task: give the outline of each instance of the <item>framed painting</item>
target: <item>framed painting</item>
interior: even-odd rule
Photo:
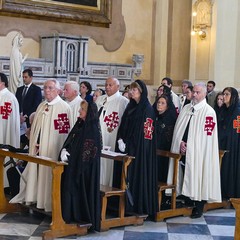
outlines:
[[[111,20],[112,4],[112,0],[0,0],[0,15],[7,16],[28,18],[41,20],[45,20],[57,22],[61,22],[87,25],[105,27],[109,27]]]

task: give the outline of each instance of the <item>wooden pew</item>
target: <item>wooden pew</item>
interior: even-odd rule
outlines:
[[[178,216],[182,215],[186,216],[190,216],[192,212],[192,208],[191,207],[187,207],[177,208],[176,205],[176,190],[178,174],[179,160],[181,159],[181,155],[179,154],[175,154],[168,151],[158,150],[157,151],[157,155],[160,156],[172,158],[174,161],[174,167],[173,182],[172,184],[168,184],[163,182],[159,182],[158,185],[158,200],[159,210],[156,214],[155,219],[157,221],[161,221],[165,219],[166,218]],[[170,189],[172,190],[171,201],[171,208],[166,210],[161,210],[162,196],[162,192],[166,190],[166,189]]]
[[[240,238],[240,198],[231,198],[230,201],[234,207],[236,211],[236,216],[235,227],[235,231],[234,238],[235,240],[239,240]]]
[[[206,211],[211,210],[221,208],[229,208],[231,204],[229,200],[223,200],[222,202],[218,203],[206,203],[204,206],[203,212],[208,212]],[[219,150],[219,157],[220,169],[222,164],[222,159],[224,155],[227,151],[225,150]]]
[[[52,221],[50,225],[50,229],[44,232],[43,233],[42,239],[46,240],[53,239],[57,237],[62,237],[72,235],[86,235],[87,231],[91,224],[81,224],[83,225],[75,224],[66,224],[62,218],[61,209],[61,175],[64,169],[65,163],[54,161],[47,158],[35,156],[36,157],[25,154],[15,153],[1,149],[0,150],[0,204],[0,213],[7,213],[12,212],[21,211],[20,204],[10,204],[7,199],[4,193],[4,186],[3,179],[4,170],[3,166],[5,157],[8,156],[13,158],[35,163],[47,166],[52,168]]]
[[[102,202],[101,217],[101,231],[105,231],[109,229],[110,228],[129,225],[142,225],[144,221],[147,216],[146,215],[142,216],[136,216],[138,215],[130,216],[125,216],[125,198],[126,198],[125,194],[127,186],[125,180],[125,176],[127,176],[127,169],[130,164],[134,158],[135,157],[124,155],[126,156],[114,156],[102,153],[101,156],[105,158],[110,160],[119,161],[123,163],[122,167],[121,182],[121,186],[119,189],[103,185],[100,185],[101,198]],[[119,198],[118,216],[116,217],[107,218],[106,215],[107,208],[108,198],[114,196],[118,196]]]

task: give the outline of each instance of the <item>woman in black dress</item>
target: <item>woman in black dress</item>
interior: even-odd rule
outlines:
[[[62,203],[62,216],[66,223],[76,222],[77,223],[85,222],[92,223],[92,229],[99,230],[100,228],[100,156],[102,147],[98,116],[97,111],[97,106],[93,103],[87,103],[85,100],[80,103],[79,117],[65,142],[61,151],[60,157],[61,161],[67,161],[68,165],[64,169],[62,177],[61,193]]]
[[[160,96],[164,94],[164,95],[168,95],[171,96],[171,90],[168,86],[164,85],[160,85],[157,90],[157,94],[156,95],[154,104],[152,106],[155,111],[156,111],[157,103],[158,100]],[[172,100],[172,97],[171,98]]]
[[[239,98],[238,91],[234,88],[228,87],[223,90],[223,108],[219,116],[218,123],[219,148],[228,151],[224,156],[222,160],[221,171],[221,181],[222,195],[223,199],[236,198],[240,198],[240,126],[240,118]]]
[[[223,99],[224,97],[222,92],[218,92],[215,99],[214,104],[214,109],[216,113],[217,119],[218,121],[219,119],[219,118],[223,109],[223,103],[224,105]]]
[[[157,210],[157,180],[156,157],[156,143],[154,127],[155,116],[154,111],[147,97],[148,94],[146,86],[144,82],[140,80],[137,80],[130,85],[130,92],[131,96],[130,101],[123,115],[118,132],[117,139],[119,143],[116,150],[123,152],[135,157],[135,158],[129,166],[128,169],[128,173],[129,189],[132,195],[134,204],[133,207],[127,200],[126,207],[126,212],[133,212],[139,214],[147,214],[154,217]],[[121,166],[114,162],[114,184],[120,185],[119,181],[121,173]]]
[[[156,120],[155,124],[156,132],[157,145],[157,149],[168,151],[170,150],[172,141],[174,127],[176,122],[177,117],[177,113],[175,107],[173,103],[170,95],[166,95],[162,95],[157,99],[156,103],[157,103],[155,111],[156,111]],[[165,157],[158,156],[158,181],[162,182],[166,182],[167,180],[169,159]]]

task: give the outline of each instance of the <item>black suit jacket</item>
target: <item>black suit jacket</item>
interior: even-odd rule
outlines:
[[[41,88],[34,84],[31,84],[23,101],[22,100],[22,95],[24,88],[24,86],[17,88],[16,95],[17,101],[18,99],[20,114],[22,111],[23,115],[27,115],[28,117],[32,114],[31,113],[35,112],[38,106],[42,101],[42,95]],[[29,118],[27,118],[26,122],[28,127],[30,126],[29,123]]]

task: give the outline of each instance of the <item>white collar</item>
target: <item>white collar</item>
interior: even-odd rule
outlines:
[[[29,90],[29,88],[32,84],[32,81],[30,84],[26,85],[24,83],[24,87],[27,87]]]
[[[110,96],[107,96],[107,101],[110,101],[114,99],[120,95],[120,93],[118,90],[116,93]]]
[[[50,102],[47,102],[45,99],[46,104],[51,105],[53,105],[60,101],[61,99],[59,96],[59,95]]]
[[[3,95],[9,91],[7,88],[3,88],[5,89],[0,90],[0,95]]]
[[[71,101],[65,101],[70,105],[68,106],[73,106],[74,105],[80,101],[82,101],[82,98],[78,95]]]
[[[202,101],[194,105],[193,104],[191,101],[191,107],[194,108],[194,111],[197,111],[203,107],[204,107],[205,103],[206,105],[206,100],[205,97]]]

